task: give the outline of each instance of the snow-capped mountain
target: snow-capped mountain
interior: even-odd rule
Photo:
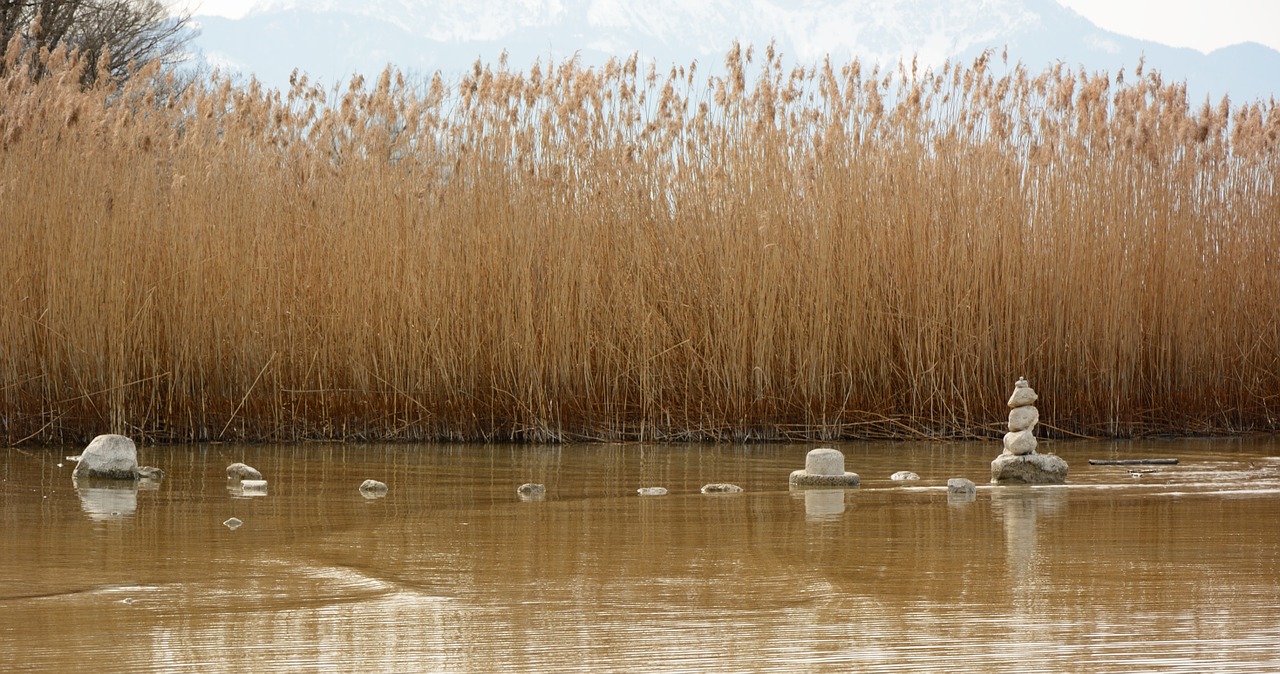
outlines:
[[[390,64],[411,76],[441,71],[449,79],[469,70],[477,59],[494,65],[505,50],[512,68],[524,69],[538,59],[556,62],[576,55],[585,64],[602,64],[609,58],[639,52],[644,62],[655,61],[661,70],[697,61],[704,72],[719,65],[734,40],[762,47],[773,40],[788,64],[814,64],[829,54],[836,64],[856,56],[865,63],[893,64],[916,55],[924,65],[939,65],[948,58],[968,61],[987,48],[1007,49],[1011,61],[1020,60],[1035,70],[1059,61],[1091,71],[1133,69],[1141,56],[1169,80],[1186,80],[1193,100],[1230,94],[1235,100],[1280,96],[1280,52],[1255,44],[1236,45],[1206,55],[1191,49],[1173,48],[1104,31],[1053,0],[654,0],[486,0],[478,3],[447,0],[262,0],[244,18],[195,17],[201,32],[195,43],[207,63],[253,75],[270,86],[284,87],[295,68],[328,85],[357,74],[374,75]]]

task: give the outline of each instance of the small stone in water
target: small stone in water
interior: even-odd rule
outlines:
[[[919,480],[920,476],[914,472],[906,471],[898,471],[891,475],[890,479],[899,481],[904,480]]]
[[[636,490],[640,496],[659,496],[666,495],[669,491],[665,488],[661,487],[643,487]]]
[[[259,471],[254,468],[243,463],[238,462],[230,465],[226,468],[227,479],[254,480],[261,480],[263,476]]]
[[[526,499],[536,499],[545,496],[545,488],[544,484],[526,483],[518,487],[517,492],[520,497]]]
[[[243,521],[235,517],[232,517],[222,523],[227,527],[232,530],[234,530],[243,525]]]
[[[739,493],[743,491],[741,487],[736,485],[725,483],[713,483],[704,485],[701,489],[701,492],[705,494],[714,493]]]

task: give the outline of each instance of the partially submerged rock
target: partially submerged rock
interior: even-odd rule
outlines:
[[[976,484],[967,478],[950,478],[947,482],[948,495],[976,495]]]
[[[912,480],[919,480],[920,476],[914,472],[908,471],[898,471],[891,475],[890,479],[895,481]]]
[[[230,529],[234,530],[243,525],[243,521],[235,517],[231,517],[222,523]]]
[[[1068,465],[1064,460],[1053,454],[1033,454],[1017,455],[1004,454],[996,458],[991,465],[992,482],[1000,483],[1049,484],[1065,484],[1068,472]]]
[[[359,486],[359,490],[362,496],[370,499],[383,497],[388,493],[389,488],[386,484],[376,480],[367,479]]]
[[[238,462],[229,465],[226,469],[227,478],[233,480],[263,480],[262,474],[254,468],[243,463]]]
[[[517,489],[517,495],[523,500],[529,501],[536,500],[542,500],[545,496],[545,485],[536,483],[527,483],[520,485]]]
[[[142,466],[135,469],[135,474],[138,479],[159,480],[165,477],[166,472],[158,468],[150,466]]]
[[[834,448],[816,448],[806,454],[805,469],[791,472],[789,479],[789,485],[796,486],[852,487],[860,485],[859,475],[844,470],[844,455]]]
[[[658,496],[667,495],[668,491],[665,487],[643,487],[636,490],[640,496]]]
[[[95,437],[82,453],[72,475],[77,478],[137,479],[137,452],[135,443],[125,436],[113,434],[105,434]]]
[[[701,493],[705,494],[720,493],[739,493],[743,492],[743,488],[737,485],[726,483],[711,483],[704,485],[701,489]]]

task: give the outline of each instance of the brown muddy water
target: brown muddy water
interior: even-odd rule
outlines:
[[[73,487],[67,449],[0,451],[0,669],[59,671],[849,671],[1280,671],[1280,440],[1267,439],[1043,444],[1072,464],[1068,486],[996,487],[986,483],[999,444],[838,444],[863,486],[847,491],[788,491],[787,478],[815,445],[689,446],[230,446],[142,448],[140,459],[170,473],[156,488]],[[265,496],[229,489],[223,469],[236,460],[258,467],[269,482]],[[1179,465],[1139,468],[1088,465],[1088,458],[1178,457]],[[965,476],[980,484],[972,502],[947,497],[946,478]],[[515,487],[529,481],[546,483],[544,501],[521,501]],[[365,499],[356,487],[369,477],[391,486],[385,498]],[[701,495],[697,489],[707,482],[739,483],[742,494]],[[898,469],[919,473],[919,483],[888,480]],[[643,486],[666,486],[668,496],[637,497]],[[234,531],[222,523],[233,516],[244,522]]]

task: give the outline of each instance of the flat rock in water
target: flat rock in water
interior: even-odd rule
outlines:
[[[1064,484],[1068,473],[1068,465],[1064,460],[1054,454],[1038,454],[1018,455],[1002,454],[991,463],[992,475],[992,482],[999,483],[1043,484]]]
[[[920,476],[914,472],[908,471],[898,471],[891,475],[890,479],[895,481],[912,480],[919,480]]]
[[[637,493],[641,496],[658,496],[667,495],[668,491],[665,487],[642,487],[637,490]]]
[[[810,486],[819,487],[856,487],[860,485],[860,475],[847,471],[837,475],[816,475],[803,470],[792,471],[789,477],[789,484],[793,486],[806,487]],[[708,493],[705,488],[703,493]]]
[[[744,490],[739,486],[726,483],[711,483],[704,485],[701,489],[701,493],[705,494],[718,493],[740,493]]]
[[[947,483],[947,498],[948,504],[965,504],[974,502],[976,499],[976,486],[972,481],[965,478],[950,478]]]
[[[137,447],[128,437],[112,434],[105,434],[95,437],[82,453],[79,462],[73,472],[73,477],[88,477],[114,479],[137,479]]]

